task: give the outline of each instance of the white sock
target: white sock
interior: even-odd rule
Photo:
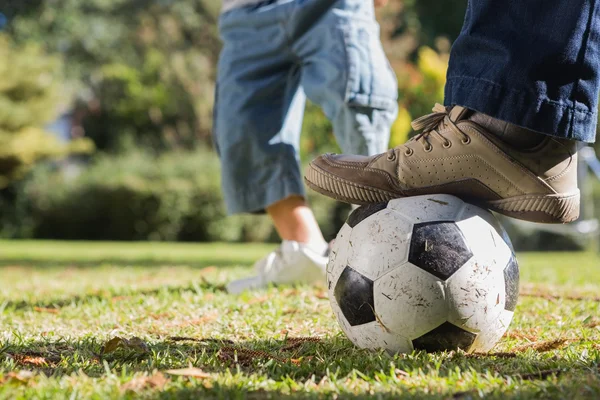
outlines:
[[[306,243],[301,243],[301,245],[315,253],[320,255],[324,255],[328,249],[329,243],[323,240],[318,239],[320,240],[314,240],[310,242]]]

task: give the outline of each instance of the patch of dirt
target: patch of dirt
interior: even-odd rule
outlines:
[[[288,355],[284,353],[290,352],[299,348],[305,343],[317,343],[321,342],[321,338],[317,337],[288,337],[281,341],[281,347],[273,354],[266,351],[249,349],[239,345],[232,341],[226,339],[204,338],[196,338],[175,336],[167,339],[174,342],[190,341],[203,344],[210,344],[218,346],[217,353],[219,360],[226,363],[235,363],[239,365],[248,367],[253,365],[255,360],[261,360],[266,361],[273,360],[279,363],[291,363],[297,365],[305,360],[309,360],[313,357],[292,358],[292,354]]]
[[[542,380],[546,379],[551,376],[557,376],[564,372],[563,370],[559,369],[551,369],[547,370],[542,370],[534,373],[522,374],[516,376],[524,380]]]
[[[552,340],[535,342],[515,347],[514,350],[516,352],[523,352],[527,350],[532,349],[538,352],[545,352],[561,348],[566,344],[568,340],[564,338],[559,338],[561,339],[556,339]]]
[[[478,353],[466,354],[465,356],[468,358],[496,357],[497,358],[514,358],[518,356],[518,354],[517,353],[509,352],[497,352],[493,353]]]
[[[226,339],[206,338],[195,338],[189,337],[173,336],[168,338],[169,341],[179,342],[182,341],[188,341],[209,343],[224,344],[234,344],[234,342],[230,340]]]
[[[519,294],[520,296],[527,297],[542,298],[548,300],[554,300],[552,301],[561,300],[584,301],[589,301],[600,302],[600,296],[588,296],[575,293],[557,295],[552,293],[553,289],[551,288],[545,288],[533,287],[523,289]]]
[[[521,330],[519,331],[509,331],[504,334],[504,338],[523,340],[524,339],[533,342],[537,341],[540,330],[538,329],[533,328],[526,331]]]

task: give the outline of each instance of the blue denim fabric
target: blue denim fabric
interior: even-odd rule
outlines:
[[[224,46],[219,61],[215,110],[214,141],[222,162],[222,185],[228,213],[260,212],[270,205],[291,195],[304,195],[305,191],[299,165],[298,145],[306,97],[322,107],[325,114],[332,122],[337,140],[344,152],[356,154],[376,154],[387,150],[390,129],[397,112],[397,82],[379,41],[379,27],[374,17],[373,2],[364,0],[278,0],[232,10],[221,15],[219,27]]]
[[[600,89],[600,0],[470,0],[461,34],[452,47],[445,96],[445,105],[461,105],[512,123],[557,137],[593,142],[595,138],[597,120],[598,96]]]

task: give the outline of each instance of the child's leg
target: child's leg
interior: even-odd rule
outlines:
[[[299,75],[292,58],[286,48],[286,38],[279,25],[277,12],[283,5],[266,9],[246,8],[235,9],[223,15],[220,21],[220,33],[224,43],[219,62],[217,83],[214,126],[214,140],[222,163],[222,184],[227,210],[229,214],[264,212],[267,207],[293,195],[304,195],[304,189],[298,164],[296,150],[303,112],[305,99],[303,92],[299,88]]]
[[[301,196],[297,195],[293,195],[272,205],[267,208],[267,212],[272,219],[276,229],[280,236],[283,240],[296,241],[300,243],[304,243],[315,248],[324,247],[324,239],[315,217],[312,211],[308,206],[305,199]]]
[[[305,95],[299,87],[299,66],[287,47],[285,34],[280,24],[282,18],[288,20],[294,5],[288,3],[238,9],[222,15],[220,27],[224,45],[219,64],[217,99],[215,107],[215,140],[222,162],[222,177],[225,199],[229,213],[254,212],[267,211],[282,239],[312,244],[321,249],[325,243],[313,213],[304,202],[304,188],[298,162],[299,135],[302,123]]]
[[[304,35],[296,41],[293,49],[304,61],[302,72],[301,84],[309,98],[320,105],[333,124],[337,140],[344,153],[370,155],[384,152],[388,147],[390,128],[397,115],[397,98],[398,92],[397,81],[384,53],[379,36],[379,26],[374,17],[373,2],[361,0],[340,0],[320,19],[311,19],[316,21]],[[296,13],[311,21],[310,5],[319,3],[307,1],[304,12]],[[305,26],[299,19],[298,24]]]

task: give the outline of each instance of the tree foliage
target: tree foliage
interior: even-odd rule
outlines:
[[[50,0],[12,7],[9,13],[13,16],[8,30],[16,40],[42,42],[48,51],[61,54],[66,61],[68,77],[79,84],[81,105],[89,110],[85,126],[87,135],[93,138],[100,148],[109,149],[119,145],[119,138],[129,134],[138,140],[157,147],[190,147],[200,139],[206,141],[210,133],[215,71],[214,67],[220,47],[216,24],[219,2],[212,0]]]
[[[0,36],[0,107],[0,188],[7,186],[11,181],[24,175],[38,160],[64,155],[73,151],[91,151],[90,143],[78,140],[69,146],[63,144],[43,130],[44,125],[53,120],[60,111],[60,105],[66,96],[59,77],[61,65],[57,58],[45,55],[37,46],[31,44],[17,47],[11,44],[7,37]]]

